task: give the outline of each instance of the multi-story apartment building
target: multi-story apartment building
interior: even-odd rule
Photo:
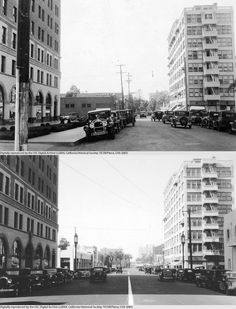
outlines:
[[[60,112],[59,104],[60,100],[60,23],[61,6],[60,0],[31,0],[30,15],[30,66],[29,71],[30,81],[29,104],[28,112],[30,121],[52,120],[58,117]],[[15,111],[16,87],[16,60],[17,38],[17,21],[18,13],[17,0],[2,0],[0,3],[0,120],[6,121],[10,120],[14,121]]]
[[[211,159],[196,159],[184,162],[177,173],[172,176],[164,192],[164,256],[165,264],[174,267],[182,267],[182,260],[184,259],[184,267],[190,267],[190,239],[189,235],[191,234],[192,252],[192,259],[193,267],[202,265],[208,268],[217,265],[224,265],[224,250],[223,221],[224,215],[232,210],[234,189],[233,186],[233,163],[230,161],[221,161],[213,158]],[[185,244],[181,245],[181,235],[185,235]]]
[[[25,156],[13,156],[1,155],[0,158],[0,268],[22,267],[45,268],[56,267],[57,257],[58,208],[58,156],[33,156],[29,155]]]
[[[229,270],[236,271],[236,210],[234,210],[226,215],[225,214],[224,221],[224,240],[225,260],[225,268]]]
[[[235,94],[233,89],[228,90],[229,86],[236,77],[235,66],[234,24],[232,7],[223,7],[214,5],[200,5],[184,9],[179,19],[175,21],[168,37],[168,45],[169,87],[172,107],[177,105],[186,107],[187,109],[204,108],[208,111],[235,110]]]

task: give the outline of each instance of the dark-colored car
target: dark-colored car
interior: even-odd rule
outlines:
[[[199,125],[201,124],[203,115],[205,114],[205,110],[191,110],[191,118],[192,124]]]
[[[219,131],[223,130],[228,131],[230,131],[231,126],[230,124],[236,120],[236,114],[235,112],[225,111],[221,111],[223,112],[219,112],[219,117],[218,115],[217,119],[213,119],[212,125],[213,127],[213,129],[215,129]]]
[[[163,281],[175,281],[176,279],[176,269],[172,269],[168,268],[166,269],[162,269],[158,274],[158,280]]]
[[[178,269],[177,271],[177,275],[176,275],[178,280],[182,281],[193,282],[195,279],[195,275],[194,270],[190,269]]]
[[[114,110],[111,111],[111,116],[113,119],[115,129],[115,133],[119,133],[120,131],[124,126],[123,127],[120,115],[120,111]]]
[[[156,111],[154,112],[155,120],[158,120],[160,122],[162,119],[164,113],[162,112],[164,111]]]
[[[152,274],[152,267],[150,266],[146,267],[145,268],[145,274]]]
[[[162,118],[162,122],[165,124],[166,123],[171,123],[171,120],[174,114],[174,112],[172,111],[165,111]]]
[[[235,120],[231,122],[230,121],[229,128],[229,133],[231,134],[235,134],[236,132],[236,120]]]
[[[90,282],[99,281],[105,282],[107,279],[107,275],[106,268],[104,267],[93,267],[92,269],[91,267],[90,274]]]
[[[63,274],[64,278],[64,283],[71,282],[73,278],[73,277],[69,269],[65,268],[57,268],[57,273],[59,273]]]
[[[62,272],[57,272],[53,274],[52,273],[51,280],[51,286],[57,286],[61,285],[65,283],[65,277]]]
[[[219,281],[218,279],[218,287],[219,291],[220,291],[226,294],[227,295],[236,294],[236,272],[234,271],[226,271],[221,277]]]
[[[117,267],[116,272],[117,273],[123,273],[123,271],[122,267]]]
[[[213,274],[213,270],[203,269],[205,270],[201,270],[198,278],[196,278],[196,282],[195,280],[196,286],[201,287],[210,288],[211,286],[212,278]]]
[[[147,113],[145,111],[141,111],[140,114],[140,118],[147,118]]]
[[[86,125],[84,126],[84,130],[88,139],[89,139],[90,141],[91,137],[104,135],[102,136],[107,136],[111,139],[115,139],[115,126],[113,120],[111,116],[111,109],[107,108],[108,109],[100,109],[88,112],[88,117]]]
[[[131,109],[127,109],[125,110],[126,114],[126,125],[131,124],[133,125],[131,126],[135,126],[136,118],[133,110]]]
[[[204,127],[209,129],[213,128],[213,121],[216,121],[217,120],[219,116],[219,112],[209,111],[211,112],[209,112],[204,116],[202,120],[201,127]]]
[[[174,127],[181,126],[186,128],[187,127],[191,129],[192,125],[190,114],[188,111],[174,111],[173,115],[171,119],[171,126]]]
[[[43,288],[51,286],[51,277],[47,270],[31,270],[30,274],[31,276],[32,284],[32,288],[34,289],[39,288]]]
[[[32,291],[32,282],[30,274],[30,269],[7,269],[0,272],[0,295],[3,294],[9,294],[9,293],[15,296],[19,296],[19,295],[24,293],[30,295]]]

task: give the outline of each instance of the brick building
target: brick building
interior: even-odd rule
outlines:
[[[45,268],[56,267],[57,259],[58,206],[58,156],[11,156],[1,155],[0,158],[0,268],[22,267]]]
[[[60,0],[31,0],[30,15],[30,66],[29,70],[30,80],[29,105],[29,120],[32,121],[50,120],[58,117],[60,113],[59,105],[60,101],[60,23],[61,6]],[[2,0],[0,3],[0,121],[14,121],[15,109],[16,87],[16,59],[17,37],[17,18],[18,13],[17,0]]]

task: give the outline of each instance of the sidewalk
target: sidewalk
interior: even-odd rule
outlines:
[[[81,127],[57,133],[52,133],[48,135],[43,136],[30,139],[29,138],[28,146],[28,150],[31,151],[44,151],[48,149],[53,145],[74,146],[80,143],[82,139],[86,137],[83,127]],[[0,151],[14,151],[14,141],[8,141],[0,140]]]

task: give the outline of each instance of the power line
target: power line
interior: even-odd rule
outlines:
[[[124,109],[124,95],[123,80],[123,74],[127,73],[122,71],[122,67],[126,66],[122,64],[118,65],[116,65],[120,67],[120,72],[117,73],[120,74],[121,82],[121,88],[122,102],[122,109]]]
[[[121,196],[112,190],[104,186],[100,183],[96,181],[90,177],[80,171],[79,171],[62,160],[60,158],[60,162],[69,168],[73,170],[73,171],[81,176],[82,176],[94,184],[100,187],[104,190],[109,192],[120,199],[131,205],[136,207],[141,208],[141,206],[139,206],[131,201]]]

